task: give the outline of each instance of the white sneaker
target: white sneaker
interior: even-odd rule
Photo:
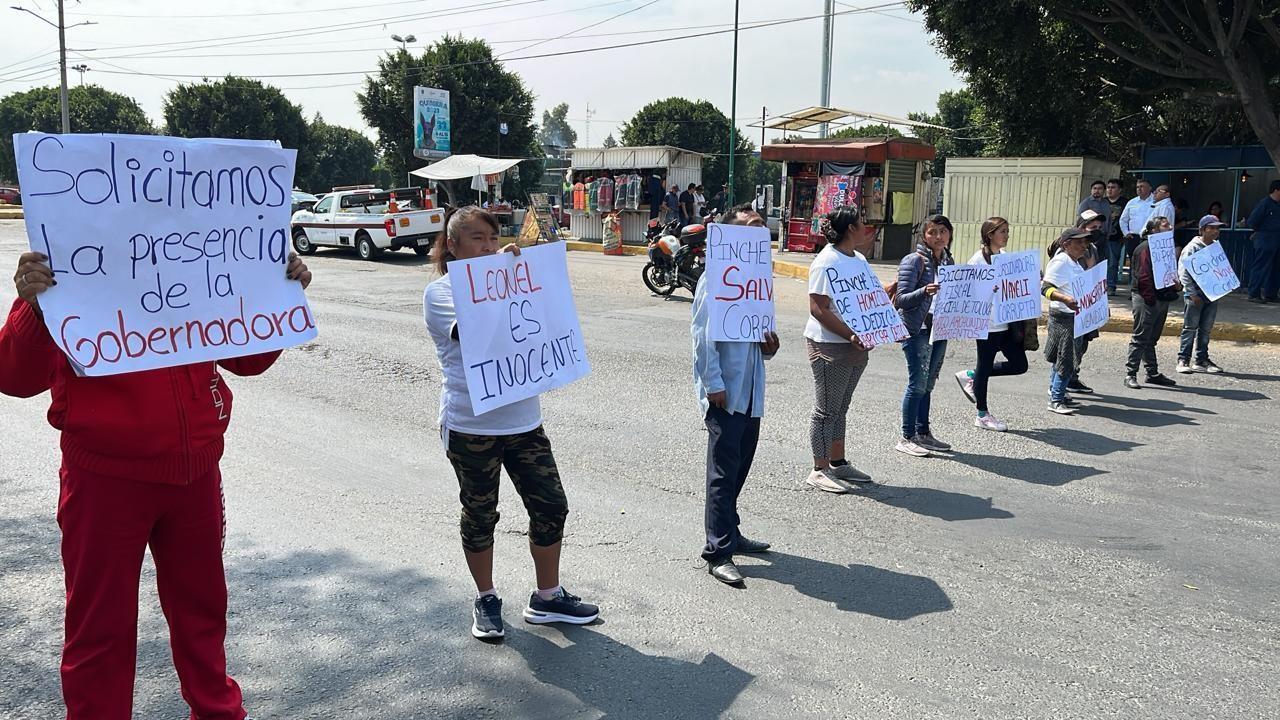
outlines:
[[[903,438],[898,440],[895,446],[896,450],[905,454],[917,457],[930,457],[932,452],[917,444],[912,440]]]
[[[871,477],[864,472],[860,471],[850,464],[837,466],[833,465],[825,471],[827,475],[838,480],[864,483],[868,483],[872,482]]]
[[[1076,413],[1072,408],[1063,402],[1051,401],[1048,405],[1048,410],[1055,413],[1063,415],[1072,415]]]
[[[976,403],[976,397],[973,388],[973,380],[967,371],[960,371],[955,374],[955,378],[966,398],[972,403]]]
[[[982,416],[975,417],[974,424],[976,427],[997,432],[1007,432],[1008,426],[997,418],[992,413],[988,412]]]
[[[1180,359],[1177,363],[1176,372],[1182,374],[1189,374],[1193,372],[1206,372],[1206,370],[1201,370],[1199,364],[1194,368],[1185,360]]]
[[[835,494],[840,494],[849,492],[849,488],[830,477],[823,470],[813,470],[806,480],[806,483],[813,487],[823,491]]]

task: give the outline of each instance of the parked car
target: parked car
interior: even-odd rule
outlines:
[[[21,205],[21,194],[19,188],[4,186],[0,186],[0,205],[6,204]]]
[[[292,217],[291,230],[294,249],[300,254],[313,254],[317,247],[354,247],[362,259],[373,261],[382,251],[410,247],[419,255],[427,255],[436,237],[443,229],[444,209],[418,209],[424,205],[421,188],[405,188],[391,191],[372,189],[334,191],[324,196],[311,208],[298,210]],[[390,199],[396,197],[397,211],[389,212]]]
[[[317,196],[295,189],[292,192],[291,213],[296,212],[301,209],[311,209],[320,200]]]

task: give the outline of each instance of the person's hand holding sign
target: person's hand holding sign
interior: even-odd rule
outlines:
[[[304,290],[308,287],[312,279],[312,274],[306,265],[296,253],[290,251],[289,258],[289,262],[286,271],[286,277],[290,280],[295,280],[300,282]]]
[[[23,253],[19,258],[17,270],[14,279],[17,292],[19,297],[30,305],[38,316],[42,315],[37,295],[56,284],[51,269],[45,264],[48,259],[44,254],[33,252]]]
[[[767,332],[764,336],[764,340],[760,343],[761,351],[765,357],[772,357],[777,353],[780,347],[780,341],[776,333],[772,332]]]

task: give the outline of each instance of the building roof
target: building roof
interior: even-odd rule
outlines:
[[[916,138],[894,137],[793,139],[782,142],[765,145],[762,151],[762,159],[769,161],[808,162],[862,162],[881,163],[895,159],[924,161],[936,158],[936,151],[933,146]]]

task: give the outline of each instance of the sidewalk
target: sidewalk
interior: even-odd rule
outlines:
[[[1245,293],[1235,292],[1221,299],[1213,334],[1215,340],[1251,342],[1280,343],[1280,304],[1256,304],[1247,302]],[[1128,334],[1132,333],[1132,314],[1130,293],[1127,287],[1122,287],[1110,299],[1111,318],[1102,332]],[[777,276],[807,280],[809,265],[815,256],[807,253],[775,253],[774,270]],[[1183,302],[1179,300],[1171,303],[1164,333],[1166,337],[1179,335],[1182,328]],[[897,263],[874,261],[870,264],[883,283],[888,284],[896,280]],[[1041,324],[1047,321],[1042,317]]]

